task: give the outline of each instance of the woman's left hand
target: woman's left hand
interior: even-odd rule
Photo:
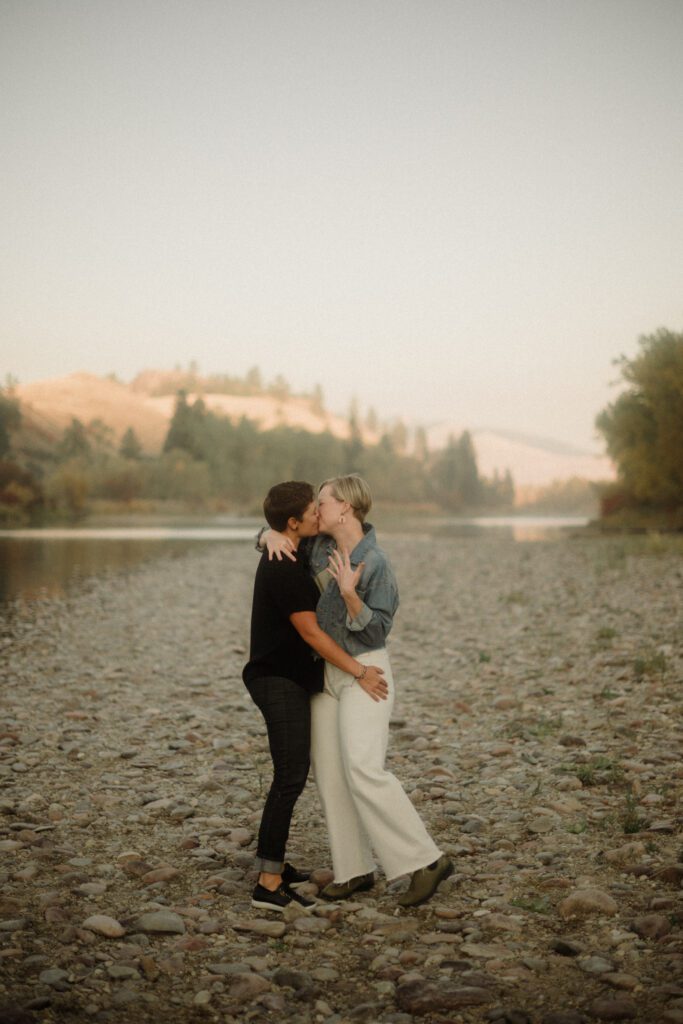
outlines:
[[[336,581],[342,596],[348,596],[355,595],[357,585],[360,579],[365,563],[361,561],[355,569],[351,566],[349,549],[335,549],[330,556],[328,570]]]

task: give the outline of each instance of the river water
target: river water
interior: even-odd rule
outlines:
[[[0,604],[19,599],[30,601],[61,594],[95,574],[117,574],[129,571],[147,560],[160,557],[179,557],[191,550],[214,544],[251,543],[261,522],[257,519],[214,519],[188,524],[165,526],[126,526],[0,530]],[[385,532],[476,537],[494,529],[517,542],[530,542],[562,537],[566,529],[586,525],[586,517],[547,517],[538,516],[461,518],[455,516],[408,518],[379,525]]]

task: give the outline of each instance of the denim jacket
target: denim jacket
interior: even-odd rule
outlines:
[[[362,603],[360,613],[352,620],[336,583],[327,571],[330,553],[335,549],[335,542],[328,535],[319,535],[307,543],[306,550],[312,573],[322,590],[317,609],[317,619],[321,628],[352,656],[385,647],[399,601],[398,589],[393,570],[385,554],[377,544],[375,529],[366,522],[363,526],[364,536],[351,553],[350,560],[354,568],[361,562],[365,563],[356,591]]]

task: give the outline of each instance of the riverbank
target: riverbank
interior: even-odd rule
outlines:
[[[10,604],[1,622],[3,692],[0,907],[0,1001],[31,1020],[284,1020],[290,1022],[522,1021],[573,1024],[583,1019],[675,1022],[683,1018],[683,908],[681,882],[683,559],[600,537],[518,545],[495,534],[472,538],[386,537],[402,589],[402,605],[390,645],[399,692],[388,760],[457,870],[427,906],[398,912],[394,897],[406,880],[378,886],[352,903],[321,906],[312,918],[278,920],[249,906],[255,831],[270,772],[262,724],[239,679],[246,650],[255,552],[247,545],[220,545],[86,582],[57,599]],[[330,863],[315,788],[309,783],[298,808],[291,840],[292,859],[317,869],[320,884]]]
[[[222,499],[207,499],[201,503],[166,499],[140,499],[129,502],[94,500],[76,516],[63,511],[50,511],[36,512],[33,518],[0,507],[0,529],[9,530],[31,528],[57,528],[96,529],[109,527],[182,526],[200,523],[235,523],[253,520],[262,521],[262,502],[244,506],[235,505]],[[534,507],[471,507],[456,513],[447,510],[432,501],[407,503],[379,501],[373,504],[373,520],[383,529],[400,530],[406,523],[418,520],[430,523],[448,518],[464,520],[502,518],[566,519],[587,521],[598,512],[593,505],[575,509],[538,509]]]

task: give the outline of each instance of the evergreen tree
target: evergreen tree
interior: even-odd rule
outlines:
[[[260,395],[263,391],[263,383],[261,373],[259,368],[255,366],[250,368],[245,378],[245,382],[247,393],[248,394]]]
[[[178,394],[175,409],[163,447],[163,451],[167,452],[175,449],[186,452],[196,459],[202,459],[204,452],[204,428],[206,416],[206,411],[204,403],[201,399],[197,399],[192,407],[188,404],[186,392],[181,390]]]
[[[469,432],[465,431],[457,440],[451,435],[444,450],[437,454],[433,465],[432,476],[437,499],[446,507],[454,511],[459,511],[466,507],[473,507],[480,503],[483,496],[482,485],[478,472],[475,452]]]
[[[86,431],[91,446],[101,451],[112,451],[114,448],[114,430],[100,418],[95,418],[88,423]]]
[[[370,407],[365,418],[365,428],[372,434],[377,434],[379,431],[379,423],[376,411],[373,407]]]
[[[428,455],[428,446],[427,433],[424,427],[418,426],[415,431],[414,442],[414,453],[415,457],[418,461],[423,463],[426,462]]]
[[[11,448],[11,434],[18,429],[21,423],[21,412],[19,402],[9,393],[4,389],[0,388],[0,458],[4,458],[9,452]]]
[[[403,453],[406,451],[408,440],[408,432],[406,427],[402,420],[399,418],[394,424],[391,430],[391,436],[394,449],[398,452]]]
[[[476,505],[481,499],[482,491],[473,442],[469,431],[464,431],[457,444],[459,467],[459,485],[465,505],[470,506]]]
[[[121,457],[131,460],[138,460],[142,457],[143,451],[142,446],[133,428],[129,426],[124,433],[120,444],[119,453]]]
[[[350,404],[348,423],[349,435],[345,445],[344,473],[362,472],[364,448],[362,436],[359,424],[358,405],[355,396]]]
[[[85,426],[79,419],[74,417],[69,425],[64,431],[58,447],[58,457],[63,461],[74,459],[88,459],[92,452],[91,446]]]
[[[318,416],[323,416],[325,411],[324,406],[324,396],[322,387],[318,384],[317,384],[314,389],[311,399],[310,408],[313,413]]]

